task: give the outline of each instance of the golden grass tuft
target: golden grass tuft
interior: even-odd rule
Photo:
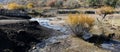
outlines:
[[[67,20],[67,23],[70,25],[78,25],[78,24],[82,25],[89,24],[87,25],[92,26],[95,20],[95,19],[85,14],[70,14]]]
[[[16,3],[10,3],[9,5],[8,3],[8,8],[9,10],[20,9],[22,6]]]
[[[73,33],[82,38],[82,37],[86,32],[90,33],[89,32],[91,28],[94,24],[95,19],[91,17],[86,14],[70,14],[68,18],[67,20],[66,18],[66,21],[69,27],[72,31]]]

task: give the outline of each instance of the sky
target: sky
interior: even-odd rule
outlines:
[[[5,3],[10,0],[0,0],[0,3]]]
[[[0,0],[1,3],[3,0]]]

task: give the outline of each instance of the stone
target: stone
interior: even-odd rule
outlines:
[[[27,14],[28,13],[22,10],[10,10],[4,9],[0,9],[0,19],[31,19],[31,17]]]

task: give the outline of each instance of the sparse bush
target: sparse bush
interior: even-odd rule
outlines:
[[[100,13],[100,15],[103,15],[103,20],[108,14],[112,14],[114,12],[114,8],[109,6],[104,6],[100,8],[99,7]]]
[[[69,17],[66,21],[68,25],[71,29],[73,33],[79,36],[85,35],[84,34],[84,32],[89,32],[89,31],[93,25],[95,20],[91,17],[87,15],[83,14],[78,15],[80,14],[75,14],[73,15],[69,15]]]

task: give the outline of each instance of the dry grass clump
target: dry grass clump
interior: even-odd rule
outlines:
[[[16,3],[10,3],[7,5],[9,10],[22,9],[26,9],[26,8],[30,9],[34,7],[34,4],[33,3],[29,3],[26,5],[20,5]]]
[[[18,9],[22,7],[18,4],[16,3],[11,3],[9,4],[8,5],[8,9],[11,10]]]
[[[95,20],[93,20],[95,19],[85,14],[72,14],[70,15],[69,15],[68,19],[66,21],[69,27],[70,27],[74,34],[79,35],[83,33],[84,32],[89,32],[90,29],[92,25],[93,26]]]
[[[71,25],[82,25],[89,24],[87,25],[92,26],[94,21],[94,19],[93,18],[89,16],[84,14],[79,14],[81,15],[77,14],[72,15],[74,14],[72,14],[68,16],[70,17],[67,19],[67,22]]]

